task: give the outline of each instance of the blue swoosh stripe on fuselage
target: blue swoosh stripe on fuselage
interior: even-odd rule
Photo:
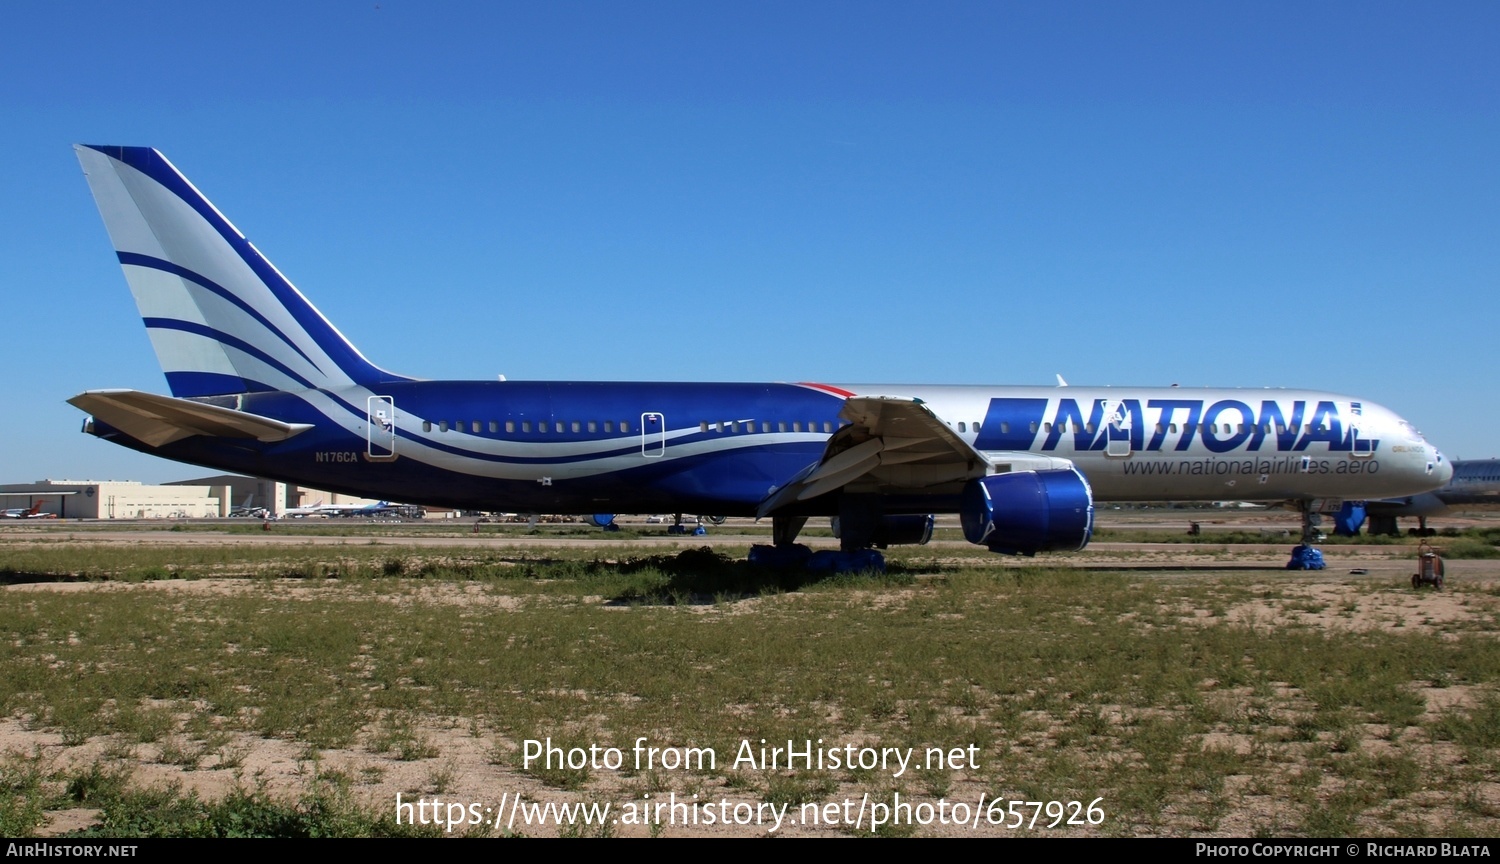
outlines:
[[[398,428],[394,431],[397,437],[453,456],[493,464],[534,465],[574,465],[641,454],[641,442],[638,435],[615,439],[590,439],[549,442],[553,444],[616,440],[620,443],[608,449],[576,454],[531,457],[488,453],[438,441],[427,435]],[[714,433],[704,433],[695,431],[688,435],[668,439],[664,456],[651,458],[674,458],[671,452],[684,446],[705,441],[722,441],[727,445],[708,452],[714,454],[768,446],[761,433],[733,438],[725,438]],[[339,431],[325,437],[333,440],[346,439],[353,444],[326,444],[318,446],[345,446],[364,447],[365,440],[340,426],[335,418],[328,417],[324,411],[303,401],[313,416],[300,416],[289,422],[311,422],[321,430],[328,427],[318,421],[331,421]],[[346,401],[326,391],[318,391],[349,411],[361,422],[367,422],[367,415]],[[550,443],[546,442],[519,442],[512,439],[495,439],[497,443]],[[398,446],[397,453],[418,461],[420,457],[410,455]],[[822,441],[796,443],[811,443],[821,449]],[[282,411],[277,416],[287,417]]]
[[[667,512],[683,507],[726,515],[751,515],[770,486],[816,459],[822,448],[804,443],[763,447],[752,453],[700,454],[664,460],[651,459],[601,476],[574,479],[560,478],[545,488],[530,478],[494,478],[411,460],[400,460],[382,467],[387,473],[381,484],[388,498],[401,498],[435,505],[479,509],[534,510],[540,512],[584,511],[598,504],[623,512]],[[157,448],[135,447],[146,452],[216,468],[260,475],[273,464],[285,468],[284,460],[273,451],[249,447],[237,450],[223,447],[221,441],[197,436]],[[300,467],[300,481],[329,491],[361,494],[360,488],[348,485],[348,464],[327,463]]]
[[[687,415],[699,420],[743,420],[745,414],[757,414],[757,420],[769,419],[834,422],[843,398],[823,392],[786,384],[742,384],[566,382],[421,382],[419,392],[398,383],[380,392],[395,399],[396,411],[435,423],[465,415],[476,419],[526,418],[534,422],[555,422],[587,417],[634,417],[642,413],[641,406],[651,406],[666,417]],[[641,441],[639,433],[618,439],[618,446],[586,453],[537,457],[494,454],[436,440],[431,433],[420,433],[397,427],[397,437],[452,455],[492,463],[525,465],[578,463],[639,453]],[[243,409],[294,422],[338,421],[299,397],[293,406],[278,397],[299,395],[290,392],[247,402]],[[668,443],[668,452],[686,444],[719,440],[746,440],[770,433],[740,433],[744,438],[721,437],[727,433],[701,432],[683,425]],[[569,433],[548,433],[549,438],[518,440],[514,438],[480,439],[501,444],[584,444],[611,439],[571,437]],[[344,408],[358,424],[368,421],[367,409],[348,402],[340,393],[319,389],[318,393]],[[287,415],[290,408],[300,416]]]
[[[122,265],[136,266],[161,271],[187,279],[233,304],[253,318],[305,360],[321,374],[326,374],[322,368],[286,335],[262,314],[233,292],[196,272],[168,261],[137,253],[117,252],[117,257]]]

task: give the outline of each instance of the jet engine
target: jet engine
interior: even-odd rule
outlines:
[[[1028,555],[1046,551],[1075,551],[1087,545],[1091,536],[1093,520],[1092,494],[1088,483],[1076,469],[1029,471],[993,475],[969,481],[962,492],[960,517],[966,539],[998,553]]]

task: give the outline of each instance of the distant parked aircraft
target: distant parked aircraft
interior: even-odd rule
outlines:
[[[40,512],[40,508],[46,499],[39,499],[29,508],[14,508],[0,511],[0,518],[13,519],[40,519],[56,518],[56,514]]]
[[[1452,478],[1442,488],[1429,492],[1397,498],[1366,502],[1370,534],[1399,534],[1398,517],[1417,517],[1419,524],[1418,532],[1428,533],[1427,519],[1432,516],[1442,515],[1454,507],[1471,507],[1491,505],[1500,505],[1500,459],[1454,460]]]
[[[232,509],[229,516],[239,518],[264,518],[269,515],[268,509],[264,507],[258,507],[252,506],[254,494],[249,494],[241,505]]]

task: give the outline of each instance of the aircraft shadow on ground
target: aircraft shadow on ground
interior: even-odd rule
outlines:
[[[0,568],[0,585],[16,585],[50,583],[65,583],[95,581],[86,576],[70,574],[42,573],[15,570],[10,568]]]
[[[1179,573],[1218,572],[1248,573],[1253,572],[1285,572],[1288,568],[1272,563],[1259,564],[1217,564],[1213,565],[1191,564],[1110,564],[1076,565],[1075,569],[1087,572]]]
[[[884,572],[816,572],[799,566],[774,568],[727,556],[705,547],[670,555],[659,555],[624,560],[612,565],[622,576],[654,571],[665,576],[665,582],[648,587],[632,586],[606,599],[609,605],[709,605],[720,602],[795,591],[814,585],[826,584],[899,585],[914,583],[918,575],[930,575],[950,568],[925,564],[916,568],[896,562],[887,563]]]

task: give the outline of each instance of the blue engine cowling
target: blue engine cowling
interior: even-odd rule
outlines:
[[[1045,551],[1075,551],[1087,545],[1091,536],[1093,520],[1092,494],[1088,483],[1076,469],[1000,473],[970,481],[962,492],[960,516],[966,539],[998,553],[1029,555]]]

